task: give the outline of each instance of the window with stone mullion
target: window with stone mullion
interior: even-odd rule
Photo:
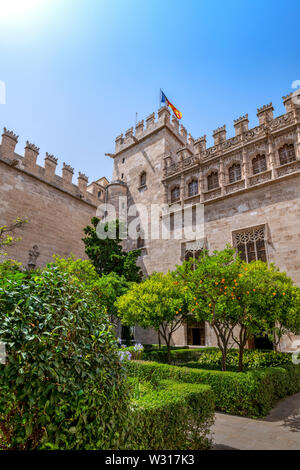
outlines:
[[[279,153],[280,165],[284,165],[285,164],[290,163],[296,160],[296,158],[294,146],[293,144],[287,145],[289,144],[285,144],[280,150],[279,148]]]
[[[241,178],[241,166],[238,164],[233,164],[229,169],[229,183],[234,183],[232,182],[239,181]]]
[[[198,181],[196,180],[192,180],[188,185],[188,194],[189,196],[193,196],[198,194]]]

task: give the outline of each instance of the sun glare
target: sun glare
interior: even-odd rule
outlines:
[[[38,6],[42,3],[43,0],[0,0],[0,19],[14,19],[17,17],[19,17],[31,12]]]

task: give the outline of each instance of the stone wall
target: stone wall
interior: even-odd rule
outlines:
[[[83,236],[83,229],[95,214],[99,200],[98,193],[101,189],[101,197],[104,201],[105,188],[96,182],[87,187],[88,180],[86,176],[79,172],[78,185],[72,183],[73,169],[68,165],[64,164],[61,177],[55,174],[57,159],[51,155],[46,154],[44,167],[37,165],[36,161],[39,150],[36,146],[27,142],[24,157],[15,153],[15,147],[18,137],[5,129],[2,138],[2,143],[0,147],[0,225],[9,225],[19,217],[28,219],[28,223],[16,230],[15,235],[23,239],[8,249],[9,256],[22,262],[25,267],[28,262],[28,251],[36,244],[40,255],[37,260],[37,266],[43,266],[52,259],[53,253],[66,257],[72,253],[77,257],[85,257],[84,246],[81,240]]]

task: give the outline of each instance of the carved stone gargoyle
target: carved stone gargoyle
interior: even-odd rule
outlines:
[[[28,252],[28,264],[27,266],[29,270],[32,270],[36,268],[37,260],[40,254],[39,250],[37,245],[34,245]]]

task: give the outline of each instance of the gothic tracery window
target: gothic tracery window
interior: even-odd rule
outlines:
[[[241,180],[241,165],[239,164],[233,164],[229,169],[229,183],[233,183],[233,182]]]
[[[180,198],[180,190],[179,186],[177,186],[173,188],[171,192],[171,201],[172,203],[178,201]]]
[[[192,180],[188,185],[188,196],[194,196],[198,194],[198,181],[196,180]]]
[[[266,158],[264,154],[262,155],[257,155],[252,161],[253,174],[257,174],[263,172],[267,170],[267,167]]]
[[[295,149],[293,144],[285,144],[284,146],[279,149],[279,153],[280,165],[283,165],[292,162],[296,160]]]
[[[216,172],[212,172],[207,178],[207,182],[208,190],[214,189],[219,187],[219,182],[218,173]]]
[[[241,258],[248,263],[248,262],[260,260],[266,262],[267,262],[266,246],[265,235],[265,226],[261,226],[263,227],[251,228],[246,230],[240,231],[233,233],[233,243],[235,247],[239,253]]]

